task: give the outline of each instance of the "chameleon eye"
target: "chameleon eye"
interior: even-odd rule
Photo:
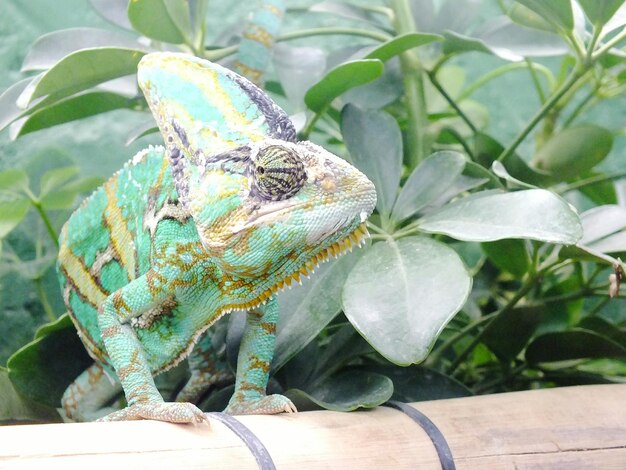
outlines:
[[[289,198],[296,194],[303,185],[306,179],[306,173],[302,161],[293,150],[277,145],[271,145],[262,150],[258,155],[254,163],[252,189],[252,193],[264,199],[273,201],[282,200]]]

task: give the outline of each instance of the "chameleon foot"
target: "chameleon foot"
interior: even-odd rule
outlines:
[[[239,401],[231,401],[224,412],[233,415],[256,414],[275,414],[284,412],[289,413],[297,412],[295,405],[287,397],[277,394],[251,399],[247,399]]]
[[[98,420],[99,421],[113,421],[134,420],[147,419],[156,420],[174,423],[197,423],[208,422],[206,415],[194,405],[190,403],[152,402],[133,405],[121,410],[112,413]]]

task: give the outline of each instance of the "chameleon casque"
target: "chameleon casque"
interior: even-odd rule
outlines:
[[[216,64],[190,56],[173,53],[152,53],[143,57],[138,68],[138,80],[166,144],[141,151],[78,208],[61,231],[58,270],[65,303],[82,340],[96,363],[80,375],[64,394],[63,408],[70,419],[91,420],[90,410],[102,408],[120,388],[113,380],[120,381],[129,406],[106,415],[103,420],[155,419],[173,422],[199,422],[207,419],[192,402],[220,372],[210,368],[211,334],[207,329],[226,313],[244,309],[248,316],[238,358],[234,393],[225,412],[233,414],[295,412],[295,406],[283,395],[265,395],[273,352],[278,308],[275,292],[308,274],[320,262],[361,242],[367,232],[363,224],[376,205],[375,186],[348,162],[309,142],[297,142],[295,130],[287,115],[266,94],[241,76]],[[153,376],[175,365],[188,356],[193,375],[174,402],[164,402],[154,383]]]

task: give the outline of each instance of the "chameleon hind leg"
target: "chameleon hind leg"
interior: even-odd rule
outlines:
[[[270,366],[274,351],[276,326],[278,315],[278,303],[274,295],[266,304],[248,312],[246,325],[243,336],[238,357],[235,390],[225,412],[231,414],[273,414],[283,412],[296,412],[296,406],[286,397],[278,394],[266,395],[266,389],[269,377]]]
[[[100,420],[105,421],[151,419],[177,423],[208,422],[206,416],[192,403],[181,403],[165,402],[155,386],[150,367],[144,353],[143,348],[129,321],[170,298],[172,293],[167,286],[156,281],[159,277],[158,273],[149,270],[146,274],[137,278],[108,297],[99,313],[98,321],[102,337],[109,356],[122,385],[128,404],[127,408],[111,413]]]
[[[233,375],[228,366],[224,351],[217,348],[214,344],[214,331],[208,329],[202,336],[189,356],[188,361],[191,374],[191,377],[180,391],[176,397],[176,402],[185,402],[198,403],[202,397],[211,386],[232,380]]]
[[[109,377],[100,364],[94,363],[76,378],[72,384],[66,389],[61,400],[62,407],[68,419],[79,422],[92,421],[101,417],[108,413],[113,412],[112,408],[106,407],[122,390],[120,384]]]

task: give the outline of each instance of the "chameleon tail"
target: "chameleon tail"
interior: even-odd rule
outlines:
[[[284,0],[269,0],[264,2],[252,14],[250,19],[244,30],[234,67],[235,71],[244,76],[258,86],[263,86],[263,75],[267,68],[271,59],[273,45],[280,30],[286,7]]]

